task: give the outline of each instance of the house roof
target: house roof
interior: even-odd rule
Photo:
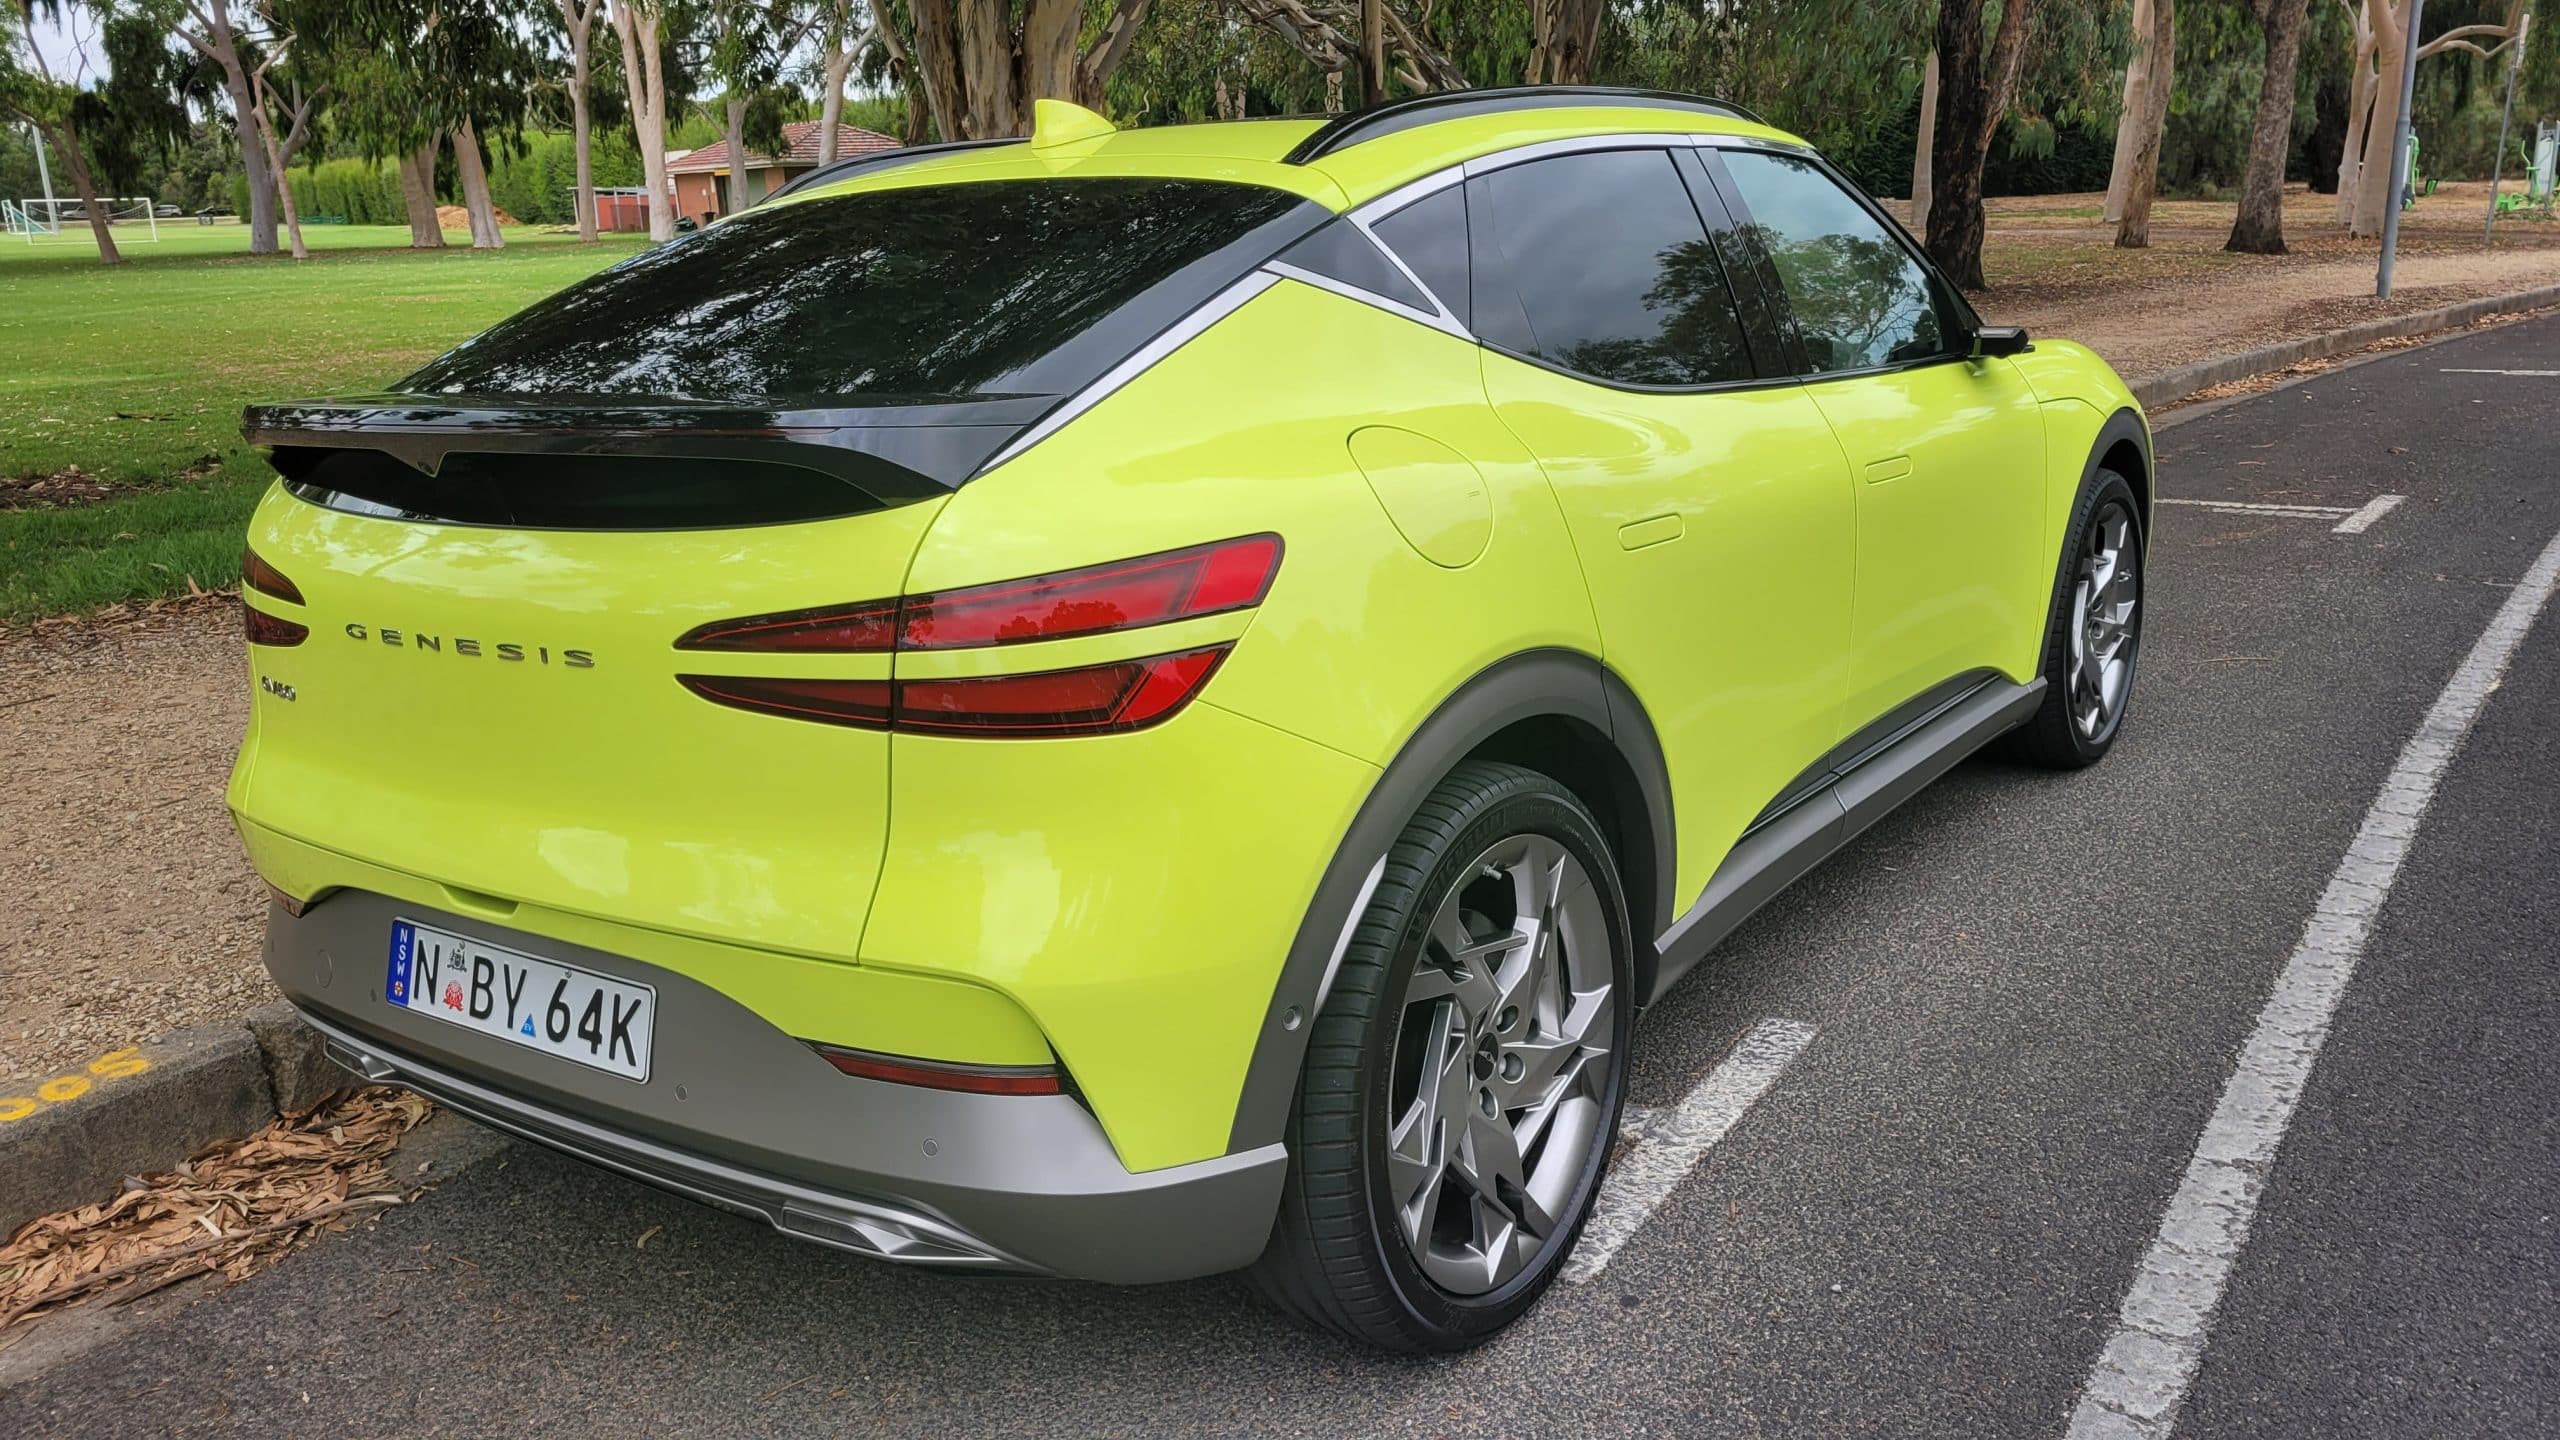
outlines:
[[[786,146],[779,160],[750,149],[745,160],[748,169],[813,167],[817,162],[823,127],[819,121],[788,122],[782,127]],[[725,139],[670,159],[668,172],[678,174],[716,172],[730,168],[729,146]],[[899,147],[900,142],[893,137],[856,126],[838,124],[836,155],[840,159]]]

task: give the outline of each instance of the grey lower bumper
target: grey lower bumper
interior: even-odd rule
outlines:
[[[960,1094],[843,1076],[805,1045],[710,987],[642,962],[365,892],[336,892],[297,918],[271,907],[265,959],[277,983],[325,1038],[332,1058],[373,1080],[406,1085],[491,1126],[696,1199],[756,1217],[793,1236],[897,1262],[1054,1274],[1121,1284],[1176,1279],[1240,1268],[1259,1254],[1275,1214],[1287,1156],[1279,1145],[1157,1171],[1127,1172],[1093,1116],[1072,1098]],[[648,1082],[623,1080],[391,1005],[380,998],[391,921],[400,916],[656,987],[659,996],[656,1051]]]

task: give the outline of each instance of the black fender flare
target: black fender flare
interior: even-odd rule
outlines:
[[[1561,719],[1602,740],[1613,757],[1608,798],[1621,834],[1634,837],[1649,854],[1619,856],[1628,890],[1638,969],[1637,995],[1649,993],[1656,937],[1671,924],[1674,849],[1668,769],[1650,719],[1630,688],[1596,658],[1567,649],[1543,649],[1510,656],[1471,677],[1436,708],[1379,775],[1325,869],[1285,958],[1244,1079],[1230,1141],[1230,1154],[1278,1142],[1284,1133],[1314,1015],[1392,844],[1433,787],[1486,741],[1522,721]]]
[[[2152,511],[2156,508],[2156,469],[2151,431],[2144,417],[2132,406],[2117,409],[2104,421],[2085,458],[2080,484],[2084,490],[2106,456],[2122,444],[2130,444],[2141,456],[2141,475],[2127,478],[2135,481],[2143,511],[2144,530],[2150,529]]]

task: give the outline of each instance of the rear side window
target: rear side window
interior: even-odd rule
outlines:
[[[1098,376],[1171,321],[1322,220],[1322,208],[1275,189],[1203,180],[1116,177],[1004,181],[885,189],[774,206],[652,250],[533,306],[418,371],[400,387],[413,392],[491,395],[633,395],[708,402],[765,403],[845,397],[959,397],[1065,393]]]
[[[1755,373],[1725,271],[1670,155],[1658,149],[1566,154],[1499,170],[1469,183],[1475,193],[1472,222],[1491,231],[1489,247],[1519,304],[1488,307],[1478,332],[1489,341],[1601,380],[1644,385],[1681,386],[1748,380]]]
[[[1772,260],[1802,337],[1808,371],[1818,373],[1876,368],[1949,354],[1951,329],[1937,307],[1925,272],[1880,222],[1818,167],[1796,157],[1730,149],[1721,157],[1750,221],[1748,228]]]
[[[1394,213],[1373,227],[1377,235],[1428,287],[1462,326],[1470,322],[1468,216],[1462,188],[1453,185]]]

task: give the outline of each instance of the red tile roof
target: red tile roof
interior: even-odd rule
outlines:
[[[746,160],[749,169],[769,168],[777,164],[787,168],[806,168],[816,165],[823,125],[816,121],[788,122],[782,127],[787,149],[779,161],[750,149]],[[860,127],[839,124],[837,128],[837,158],[841,159],[872,152],[900,147],[896,138]],[[730,165],[728,145],[725,139],[684,155],[668,164],[670,174],[702,173],[726,169]]]

